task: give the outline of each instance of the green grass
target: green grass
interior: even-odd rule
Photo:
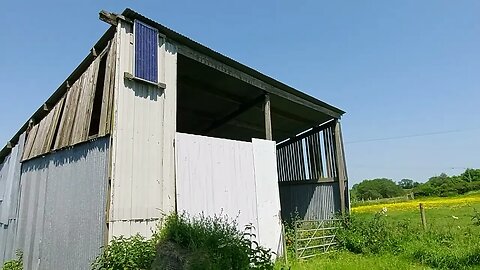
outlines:
[[[375,205],[364,205],[353,209],[354,224],[346,237],[352,243],[354,247],[302,261],[291,260],[290,269],[429,269],[480,269],[480,226],[474,224],[473,218],[475,210],[480,211],[480,193],[473,193],[467,195],[448,198],[421,198],[413,201],[393,203],[390,201]],[[423,231],[418,206],[421,201],[426,207],[427,231]],[[388,207],[386,215],[375,218],[376,213],[384,207]],[[276,269],[281,269],[279,264]]]
[[[400,257],[387,254],[381,255],[364,255],[354,254],[350,252],[342,251],[331,253],[310,259],[301,261],[294,261],[291,265],[291,269],[317,270],[320,269],[330,270],[339,269],[365,270],[396,269],[400,270],[431,269],[430,268],[413,263]],[[283,269],[278,264],[277,268],[278,270]]]

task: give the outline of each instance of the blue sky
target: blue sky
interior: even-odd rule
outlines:
[[[342,121],[350,182],[355,183],[367,178],[388,177],[397,181],[403,178],[425,181],[431,176],[442,173],[456,174],[468,167],[480,167],[480,1],[448,1],[434,0],[412,1],[238,1],[117,1],[7,1],[2,4],[3,30],[0,45],[0,92],[0,141],[3,145],[41,104],[45,101],[81,61],[108,26],[97,19],[100,9],[117,12],[129,7],[203,44],[277,79],[347,111]],[[365,141],[376,139],[432,133],[448,133],[391,140]]]

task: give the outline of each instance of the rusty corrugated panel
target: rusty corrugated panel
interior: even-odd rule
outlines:
[[[104,240],[105,216],[107,197],[107,178],[109,137],[104,137],[96,140],[80,144],[74,147],[53,153],[43,157],[30,160],[23,164],[21,180],[21,197],[16,244],[16,248],[22,250],[24,254],[24,269],[90,269],[90,264],[99,252]]]

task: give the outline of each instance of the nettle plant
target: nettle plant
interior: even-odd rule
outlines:
[[[231,220],[224,216],[207,217],[203,215],[191,218],[185,214],[173,214],[165,218],[162,228],[157,230],[150,239],[137,235],[129,238],[122,237],[114,238],[92,265],[94,270],[107,269],[246,269],[273,269],[273,263],[271,259],[273,252],[260,246],[256,241],[255,228],[251,225],[246,226],[245,231],[240,231],[235,220]]]

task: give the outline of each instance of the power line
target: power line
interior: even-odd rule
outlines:
[[[407,135],[390,137],[380,138],[368,139],[352,141],[345,142],[345,144],[351,144],[367,142],[384,141],[390,140],[407,139],[405,138],[421,137],[428,136],[445,134],[463,132],[467,131],[471,131],[480,129],[480,127],[475,128],[463,129],[452,130],[433,132]]]

